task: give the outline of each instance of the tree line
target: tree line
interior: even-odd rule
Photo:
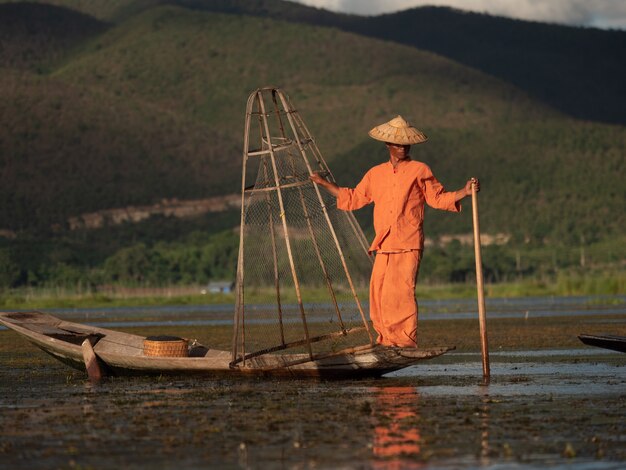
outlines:
[[[234,231],[228,230],[213,234],[195,231],[180,240],[151,243],[144,240],[119,248],[115,252],[92,265],[78,258],[61,258],[58,254],[49,259],[43,255],[49,247],[40,247],[36,253],[0,246],[0,289],[61,286],[70,288],[78,285],[96,287],[105,285],[132,286],[202,285],[212,280],[234,281],[236,273],[239,237]],[[618,272],[623,252],[626,248],[626,239],[620,237],[613,240],[573,246],[520,245],[516,244],[484,246],[483,251],[484,276],[488,283],[497,283],[532,279],[539,280],[553,280],[564,273]],[[475,281],[475,269],[473,248],[454,240],[444,245],[426,247],[419,275],[421,284],[467,283]],[[19,256],[28,256],[28,262],[21,261]]]

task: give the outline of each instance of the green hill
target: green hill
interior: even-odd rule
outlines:
[[[0,4],[0,55],[2,67],[6,67],[43,72],[48,64],[56,63],[68,54],[71,50],[90,38],[99,34],[107,29],[107,25],[91,16],[69,9],[42,4],[21,3]]]
[[[119,23],[124,22],[130,17],[152,8],[163,5],[177,5],[191,10],[220,12],[234,14],[243,14],[255,16],[268,16],[277,19],[304,21],[317,24],[332,23],[339,17],[347,16],[289,1],[277,0],[108,0],[104,1],[82,0],[35,0],[36,3],[51,5],[68,8],[88,15],[103,21]],[[0,3],[13,2],[17,0],[0,0]],[[34,2],[32,0],[28,0],[28,4]]]
[[[624,225],[623,150],[626,146],[625,127],[575,121],[534,100],[515,87],[437,55],[410,47],[326,28],[245,15],[221,14],[173,6],[137,8],[146,3],[117,2],[118,8],[141,13],[124,16],[107,1],[118,23],[106,24],[85,18],[84,39],[63,42],[64,28],[49,28],[46,44],[62,44],[29,59],[27,68],[13,59],[18,46],[39,33],[26,27],[27,35],[3,36],[0,52],[0,229],[19,231],[17,241],[2,242],[8,247],[31,240],[72,239],[64,225],[67,217],[103,209],[153,203],[165,198],[189,199],[238,192],[244,106],[248,93],[260,85],[279,84],[290,94],[340,183],[355,183],[366,168],[386,158],[383,147],[367,137],[368,129],[400,112],[430,137],[429,143],[414,148],[414,157],[427,162],[446,186],[456,190],[470,175],[482,178],[481,225],[485,233],[509,233],[518,241],[577,243],[620,236]],[[468,210],[459,217],[433,212],[427,225],[428,236],[451,232],[466,233],[472,228]],[[90,254],[87,234],[81,244],[70,242],[65,249],[77,253],[58,258],[77,265]],[[100,243],[99,258],[89,258],[95,267],[122,246],[119,241]],[[22,23],[28,25],[36,9],[51,6],[31,5],[23,12]],[[159,234],[148,230],[143,240],[150,245],[158,241]],[[211,228],[210,217],[204,222],[192,221],[188,227]],[[187,231],[181,226],[168,235],[173,240]],[[124,238],[130,245],[138,240],[132,235]],[[7,7],[0,4],[0,18]]]
[[[623,84],[626,79],[626,31],[608,31],[590,28],[573,27],[501,18],[483,14],[464,12],[447,8],[425,7],[365,19],[357,23],[347,22],[343,28],[350,31],[413,46],[423,50],[431,51],[472,67],[516,85],[538,99],[574,117],[587,120],[626,124],[626,98],[623,92]]]
[[[132,18],[101,36],[70,62],[54,72],[54,76],[69,82],[106,88],[121,96],[138,97],[188,114],[212,126],[219,126],[237,140],[241,140],[243,108],[248,92],[264,83],[283,85],[293,97],[318,137],[330,157],[351,148],[375,122],[398,111],[411,116],[415,122],[433,128],[456,128],[460,126],[545,118],[557,114],[532,101],[512,87],[437,56],[410,48],[367,39],[335,30],[244,16],[200,13],[175,7],[159,7]]]
[[[484,178],[485,198],[494,193],[493,201],[485,202],[486,228],[491,231],[514,231],[524,237],[535,233],[542,238],[554,232],[556,224],[575,225],[576,237],[601,223],[609,230],[618,230],[620,219],[604,220],[604,211],[619,212],[619,193],[595,195],[595,187],[620,187],[614,169],[621,163],[620,149],[624,147],[624,133],[621,127],[576,123],[534,102],[513,87],[432,54],[334,30],[260,18],[207,13],[167,6],[148,10],[96,37],[53,71],[47,80],[99,94],[91,113],[108,100],[145,105],[152,116],[184,116],[195,124],[178,124],[176,128],[198,136],[200,127],[220,133],[231,148],[240,146],[245,98],[248,92],[263,83],[283,84],[298,106],[330,162],[341,155],[348,173],[353,165],[369,166],[385,155],[356,155],[370,127],[398,112],[406,116],[432,137],[429,143],[415,149],[419,157],[429,162],[449,186],[460,186],[464,178],[474,174]],[[120,188],[129,187],[103,199],[80,197],[80,204],[64,204],[65,210],[75,214],[128,203],[150,203],[165,197],[197,197],[238,189],[239,150],[234,150],[226,157],[221,142],[214,143],[212,152],[207,138],[202,156],[187,154],[196,166],[178,165],[177,170],[147,171],[140,162],[149,158],[150,165],[159,168],[164,158],[163,145],[145,144],[144,149],[124,148],[118,139],[108,144],[120,146],[111,153],[124,156],[125,166],[112,160],[108,168],[118,168]],[[554,217],[553,211],[562,206],[549,204],[543,213],[549,222],[537,228],[534,210],[540,200],[546,203],[569,196],[569,213]],[[118,117],[100,121],[118,125],[147,142],[144,120]],[[221,192],[210,185],[211,180],[198,170],[214,163],[212,155],[221,155]],[[59,135],[59,142],[36,138],[36,143],[62,150],[66,145],[66,135]],[[63,150],[57,158],[83,159],[84,150]],[[46,194],[53,205],[61,193],[72,192],[62,181],[57,182],[59,194]],[[90,108],[71,99],[61,100],[82,114]],[[28,116],[22,110],[7,110],[7,120],[14,115]],[[93,186],[106,189],[110,179]],[[38,104],[46,101],[28,92]],[[112,135],[119,135],[119,130],[109,129]],[[100,140],[106,140],[104,128]]]
[[[574,117],[586,120],[626,124],[626,97],[622,91],[626,75],[626,31],[606,31],[592,28],[572,27],[510,19],[441,7],[421,7],[386,15],[367,17],[334,13],[287,1],[275,0],[118,0],[103,2],[94,2],[87,0],[49,0],[46,2],[69,7],[106,21],[123,22],[131,16],[158,5],[168,4],[181,6],[192,10],[251,15],[321,26],[333,27],[367,36],[393,41],[434,52],[514,84],[540,100]]]
[[[228,161],[237,152],[227,139],[186,117],[137,100],[131,101],[97,89],[89,89],[50,78],[8,73],[5,69],[0,79],[0,133],[2,170],[0,174],[0,217],[4,229],[43,229],[64,224],[67,217],[100,209],[152,202],[165,198],[191,199],[231,191],[229,183],[239,175]],[[216,172],[211,165],[218,165],[222,171]]]

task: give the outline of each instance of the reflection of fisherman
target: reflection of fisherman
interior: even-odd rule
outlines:
[[[373,447],[374,460],[371,465],[375,469],[381,469],[390,470],[412,468],[423,468],[424,465],[414,461],[421,452],[423,443],[419,427],[419,396],[415,387],[386,387],[375,387],[376,394],[373,417],[375,421]]]
[[[390,121],[372,129],[369,134],[372,138],[385,142],[389,151],[390,160],[370,169],[354,189],[338,187],[318,174],[312,174],[311,179],[337,197],[337,208],[344,210],[355,210],[373,202],[375,237],[369,249],[377,252],[370,283],[370,317],[378,334],[378,343],[389,346],[417,347],[417,305],[415,297],[415,285],[421,259],[424,241],[422,228],[424,215],[424,202],[434,208],[455,212],[460,211],[460,200],[471,194],[472,183],[479,191],[479,182],[474,179],[469,180],[463,188],[454,192],[447,192],[426,164],[412,160],[409,155],[410,145],[427,141],[426,136],[408,123],[400,115]]]

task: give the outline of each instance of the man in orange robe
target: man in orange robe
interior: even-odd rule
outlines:
[[[369,134],[372,138],[385,142],[389,152],[389,161],[371,168],[355,188],[342,188],[328,181],[318,174],[312,174],[311,179],[337,197],[337,207],[342,210],[355,210],[374,202],[374,221],[375,237],[368,251],[376,253],[370,284],[370,318],[378,335],[377,342],[382,345],[401,347],[417,347],[417,304],[415,296],[415,287],[424,245],[423,224],[425,203],[434,208],[455,212],[461,211],[460,200],[471,194],[472,183],[479,191],[479,182],[471,178],[462,189],[454,192],[447,192],[426,164],[411,159],[409,153],[410,145],[427,141],[426,136],[407,122],[400,115],[390,121],[372,129]]]

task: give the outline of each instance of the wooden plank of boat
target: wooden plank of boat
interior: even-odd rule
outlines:
[[[438,356],[454,348],[443,348],[422,350],[376,346],[360,348],[350,351],[320,355],[313,360],[306,354],[268,354],[250,359],[231,367],[232,354],[227,351],[210,349],[198,344],[190,348],[188,357],[164,357],[144,356],[143,351],[144,337],[93,326],[64,321],[46,313],[36,312],[0,312],[0,323],[23,336],[41,349],[63,362],[80,370],[86,370],[82,344],[87,340],[102,368],[102,374],[121,375],[175,374],[244,375],[346,378],[366,376],[374,377],[415,364],[421,360]]]
[[[621,352],[626,352],[626,336],[608,335],[600,335],[582,334],[577,337],[583,342],[583,343],[589,345],[603,348]]]

